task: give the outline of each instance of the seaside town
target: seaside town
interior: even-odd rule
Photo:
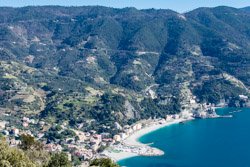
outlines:
[[[68,1],[58,0],[50,1],[10,0],[12,1],[0,0],[0,146],[0,167],[152,167],[156,166],[187,167],[221,167],[250,166],[250,162],[247,158],[250,154],[250,133],[246,133],[250,127],[250,0],[197,2],[187,1],[179,3],[175,1],[121,1]]]
[[[142,120],[132,125],[120,126],[119,123],[115,122],[114,123],[121,133],[112,136],[108,133],[103,133],[99,134],[93,130],[87,132],[79,131],[81,130],[70,129],[64,125],[52,125],[57,127],[56,129],[59,133],[67,130],[75,133],[77,137],[71,138],[66,138],[66,140],[56,140],[52,142],[48,142],[45,137],[45,133],[50,125],[45,122],[25,117],[22,118],[22,127],[18,128],[14,127],[5,121],[0,121],[0,133],[5,136],[11,146],[18,146],[20,143],[20,135],[24,134],[28,134],[43,142],[45,150],[49,152],[58,152],[63,150],[67,152],[69,159],[73,156],[81,158],[83,164],[88,164],[89,160],[96,158],[107,157],[111,158],[116,161],[127,156],[134,156],[138,155],[145,156],[159,156],[164,154],[164,152],[156,148],[150,147],[150,144],[140,144],[136,139],[145,134],[165,126],[175,123],[183,123],[186,121],[196,118],[216,118],[221,116],[216,114],[214,105],[210,104],[200,104],[195,101],[195,97],[193,97],[189,100],[189,104],[186,107],[180,114],[168,115],[164,118],[158,119]],[[28,128],[34,126],[34,125],[39,126],[41,130],[32,133]],[[248,101],[248,97],[243,95],[238,96],[243,100]],[[125,155],[119,157],[121,153],[125,153]],[[11,116],[6,114],[5,113],[5,117]],[[221,106],[226,105],[222,102]]]
[[[53,125],[59,133],[66,131],[75,133],[77,137],[71,138],[69,137],[64,140],[57,140],[50,142],[46,139],[45,134],[50,126],[46,122],[28,118],[29,117],[23,117],[21,121],[22,123],[21,128],[14,127],[5,121],[0,121],[0,131],[2,135],[4,135],[11,146],[18,146],[20,143],[20,135],[24,134],[28,134],[43,142],[45,150],[49,152],[55,152],[66,151],[70,160],[73,155],[81,158],[82,166],[88,165],[89,160],[96,158],[108,157],[116,161],[123,158],[140,155],[143,156],[160,156],[164,154],[164,152],[156,148],[150,147],[150,144],[142,144],[136,141],[140,136],[165,126],[176,123],[180,123],[197,118],[216,118],[220,117],[215,111],[216,106],[209,104],[200,104],[196,102],[195,97],[191,97],[189,101],[184,104],[185,108],[180,114],[168,115],[164,118],[158,119],[142,120],[132,125],[127,125],[123,127],[116,122],[114,122],[116,127],[121,133],[112,136],[108,133],[104,133],[98,134],[96,131],[92,130],[88,132],[84,132],[80,130],[71,129],[65,125]],[[35,133],[30,131],[28,127],[31,127],[35,125],[39,126],[41,130]],[[243,95],[238,96],[243,100],[248,101],[248,97]],[[225,106],[225,102],[221,102],[220,107]],[[6,118],[11,115],[5,114]],[[230,116],[223,116],[225,117],[231,117]]]

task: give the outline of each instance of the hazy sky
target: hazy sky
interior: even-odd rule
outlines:
[[[226,6],[238,7],[236,8],[250,6],[250,0],[0,0],[0,6],[12,6],[17,7],[35,5],[54,5],[73,6],[94,5],[98,5],[105,6],[121,8],[122,7],[135,7],[139,9],[152,8],[172,9],[181,12],[188,11],[198,7],[211,7],[223,5]]]

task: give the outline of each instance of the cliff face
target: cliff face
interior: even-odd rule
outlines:
[[[241,95],[249,95],[250,77],[250,14],[248,8],[238,9],[228,7],[202,8],[183,14],[168,10],[138,10],[133,8],[117,9],[102,7],[67,7],[48,6],[44,7],[0,8],[0,67],[1,79],[0,88],[1,98],[0,104],[2,109],[31,115],[55,122],[68,119],[72,126],[84,122],[87,127],[92,127],[89,120],[94,119],[98,125],[112,126],[114,120],[124,124],[133,122],[139,119],[153,117],[163,117],[167,114],[178,112],[184,109],[194,101],[200,103],[208,102],[217,104],[222,99],[229,101],[236,99]]]

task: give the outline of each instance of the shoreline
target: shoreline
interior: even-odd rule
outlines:
[[[160,124],[159,122],[155,122],[151,125],[143,128],[142,129],[135,132],[124,140],[123,143],[127,145],[134,146],[144,146],[148,144],[144,144],[138,141],[138,139],[145,135],[160,129],[171,125],[180,123],[181,122],[193,120],[195,118],[182,119],[184,118],[180,118],[171,121],[167,121],[164,123]]]
[[[150,149],[150,151],[155,152],[149,155],[145,155],[137,153],[135,153],[131,151],[114,151],[116,147],[114,145],[114,148],[109,150],[106,150],[102,153],[104,154],[116,162],[129,158],[139,156],[160,156],[165,154],[162,150],[149,146],[149,144],[144,144],[138,141],[138,139],[145,135],[165,127],[167,127],[171,125],[176,124],[183,122],[194,120],[196,118],[190,117],[188,118],[181,118],[175,119],[168,121],[166,121],[162,123],[162,121],[155,121],[151,122],[151,124],[142,128],[142,129],[135,132],[122,141],[120,145],[122,146],[129,147],[138,147],[138,149],[142,148],[143,149]]]

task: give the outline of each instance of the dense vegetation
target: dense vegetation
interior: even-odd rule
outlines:
[[[111,162],[113,161],[107,158],[103,158],[101,159],[97,159],[93,160],[90,164],[90,166],[94,166],[105,167],[120,167],[118,165],[113,162]]]
[[[10,147],[5,140],[5,139],[0,137],[0,166],[3,167],[9,167],[13,166],[18,167],[72,167],[72,163],[74,163],[69,161],[68,156],[68,155],[62,152],[49,153],[44,150],[43,147],[42,143],[35,141],[35,140],[32,136],[28,135],[22,135],[21,138],[21,143],[18,148],[14,147]],[[111,160],[107,158],[102,158],[104,159],[97,159],[93,160],[90,164],[90,166],[111,167],[118,167],[118,165],[116,164]]]
[[[64,153],[56,153],[50,154],[44,150],[43,149],[42,144],[34,140],[34,138],[28,135],[22,135],[21,138],[22,143],[20,144],[19,148],[11,147],[6,142],[3,137],[0,142],[0,166],[3,167],[15,166],[20,167],[72,167],[71,163],[68,159],[68,155]]]
[[[138,10],[134,8],[117,9],[102,7],[69,7],[48,6],[44,7],[0,8],[0,106],[3,111],[15,115],[18,120],[9,120],[20,124],[19,118],[24,115],[51,123],[65,123],[74,128],[80,127],[84,130],[96,129],[100,132],[107,131],[116,134],[115,121],[122,125],[131,124],[137,120],[155,117],[163,117],[167,114],[179,113],[191,95],[197,96],[197,101],[203,103],[208,102],[216,104],[223,100],[233,104],[239,94],[248,95],[250,83],[250,14],[248,8],[238,9],[228,7],[202,8],[183,14],[168,10]],[[57,132],[51,127],[46,135],[52,141],[75,136],[72,132]]]

